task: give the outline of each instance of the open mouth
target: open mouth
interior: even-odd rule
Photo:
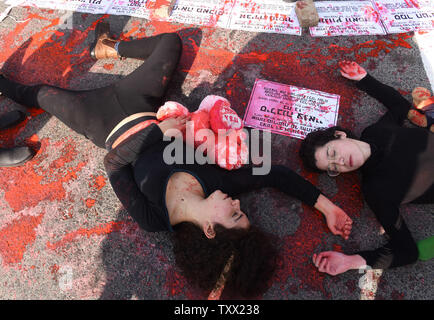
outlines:
[[[352,158],[350,155],[349,162],[349,166],[352,167],[353,165]]]

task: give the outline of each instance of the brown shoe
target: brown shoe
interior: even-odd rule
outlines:
[[[105,22],[101,22],[96,26],[95,33],[95,39],[90,48],[90,54],[92,58],[96,60],[103,59],[111,58],[115,59],[122,58],[117,52],[115,48],[116,40],[110,37],[110,25]]]

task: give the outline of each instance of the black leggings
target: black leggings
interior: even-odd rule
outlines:
[[[129,75],[116,83],[105,87],[91,90],[79,91],[69,90],[47,85],[26,86],[9,80],[0,76],[0,91],[4,95],[18,103],[28,107],[39,107],[56,117],[70,128],[86,137],[99,147],[104,148],[107,136],[120,121],[133,114],[143,112],[156,112],[161,103],[171,77],[177,66],[182,50],[182,43],[180,37],[175,33],[168,33],[131,41],[120,42],[118,52],[121,56],[130,58],[145,59],[144,63]]]

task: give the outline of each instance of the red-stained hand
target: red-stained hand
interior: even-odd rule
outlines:
[[[352,226],[353,221],[351,219],[343,210],[336,206],[330,213],[327,213],[326,218],[327,224],[329,228],[334,235],[340,235],[346,240],[348,239],[351,232]]]
[[[318,269],[319,272],[324,272],[334,276],[345,272],[351,269],[351,264],[350,266],[349,260],[350,256],[337,252],[333,251],[325,251],[327,252],[322,252],[318,255],[314,254],[313,257],[313,262]]]
[[[364,78],[367,74],[366,70],[358,64],[356,62],[344,60],[338,63],[340,68],[340,72],[342,76],[348,79],[352,80],[359,81]]]

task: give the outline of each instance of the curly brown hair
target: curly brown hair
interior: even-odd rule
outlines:
[[[245,298],[252,298],[257,297],[265,293],[269,286],[269,281],[274,273],[279,252],[275,246],[278,242],[275,236],[264,232],[256,227],[252,226],[248,229],[228,229],[218,224],[214,227],[216,235],[213,239],[207,238],[202,229],[192,223],[184,222],[175,226],[173,241],[176,264],[188,281],[209,292],[214,288],[230,258],[232,262],[229,270],[225,275],[225,285],[224,289],[225,295],[236,296],[241,296]]]

